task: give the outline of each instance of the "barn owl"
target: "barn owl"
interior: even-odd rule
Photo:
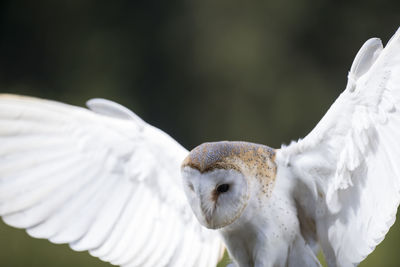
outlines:
[[[94,256],[117,265],[128,266],[215,266],[225,245],[233,261],[233,265],[238,267],[257,266],[321,266],[316,255],[321,248],[329,266],[355,266],[368,256],[382,240],[395,220],[396,212],[400,199],[400,169],[397,162],[400,157],[400,141],[397,135],[400,130],[400,31],[397,31],[384,49],[379,39],[370,39],[361,47],[350,69],[346,88],[317,125],[305,138],[277,149],[259,144],[226,141],[202,144],[188,152],[164,132],[149,125],[125,107],[104,99],[90,100],[87,104],[89,110],[56,102],[28,97],[9,95],[0,95],[0,214],[5,222],[12,226],[26,229],[29,235],[39,238],[46,238],[55,243],[69,243],[73,250],[88,250]]]

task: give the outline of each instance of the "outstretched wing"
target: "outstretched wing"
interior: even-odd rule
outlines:
[[[129,266],[215,266],[221,253],[222,244],[216,233],[201,227],[192,214],[181,187],[180,164],[188,152],[166,134],[144,122],[129,110],[113,102],[100,99],[89,101],[88,105],[93,111],[56,102],[12,95],[0,95],[0,214],[5,222],[11,226],[27,229],[28,234],[37,238],[46,238],[55,243],[69,243],[73,250],[88,250],[92,255],[116,265]]]
[[[315,219],[317,236],[330,266],[352,266],[363,260],[381,242],[396,218],[396,212],[400,199],[400,46],[400,29],[383,49],[379,39],[371,39],[366,42],[357,55],[350,70],[347,87],[312,132],[302,140],[281,149],[278,156],[280,161],[288,167],[291,171],[313,194],[308,196],[304,194],[298,197],[305,203],[314,203],[308,206],[308,214]]]

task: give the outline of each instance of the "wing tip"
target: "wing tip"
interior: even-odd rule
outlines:
[[[145,124],[145,122],[137,115],[132,111],[126,107],[120,104],[113,101],[101,98],[91,98],[93,99],[89,99],[86,103],[86,106],[92,111],[98,114],[99,114],[116,118],[123,119],[130,119],[134,121],[139,124],[142,128]]]
[[[377,38],[370,38],[364,43],[357,53],[350,69],[349,76],[349,80],[353,80],[356,81],[369,70],[378,57],[382,50],[383,46],[381,39]]]

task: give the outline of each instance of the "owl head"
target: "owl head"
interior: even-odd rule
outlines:
[[[241,216],[251,199],[255,197],[260,197],[259,194],[263,194],[267,196],[271,194],[276,174],[276,166],[274,162],[275,153],[273,149],[263,145],[244,142],[224,142],[205,143],[193,149],[182,163],[182,173],[184,190],[191,207],[195,215],[201,224],[207,228],[216,229],[224,227],[233,223]]]

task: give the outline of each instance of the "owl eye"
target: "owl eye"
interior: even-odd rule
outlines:
[[[217,187],[217,192],[220,193],[224,193],[228,191],[230,187],[230,185],[228,184],[222,184]]]

